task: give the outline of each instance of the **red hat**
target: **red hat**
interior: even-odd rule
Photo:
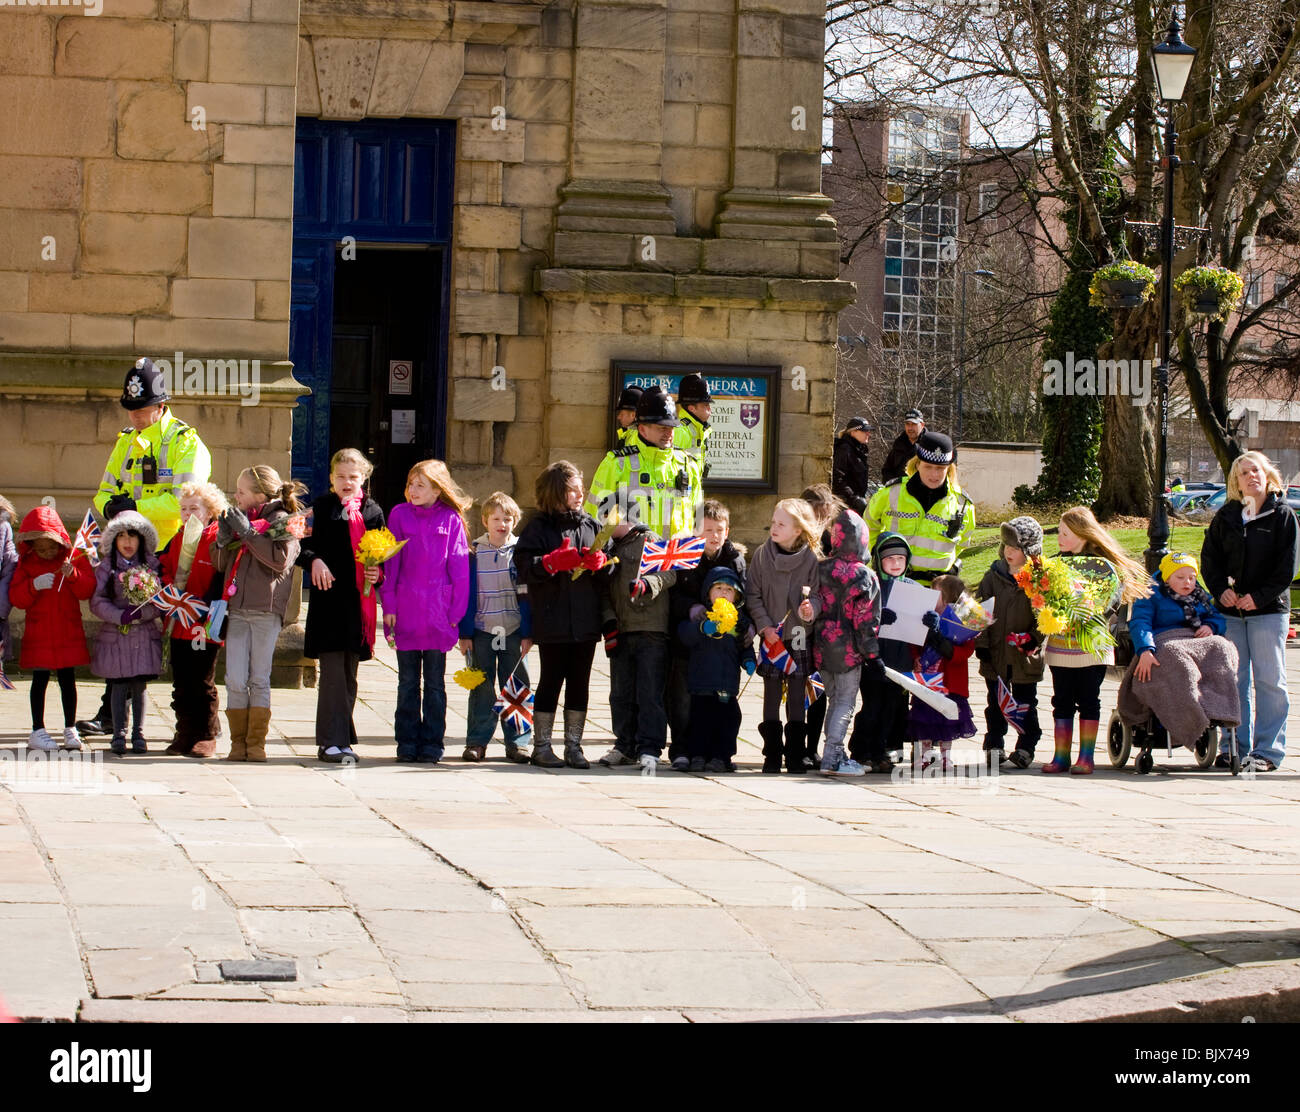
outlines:
[[[56,510],[52,506],[42,505],[33,509],[23,518],[20,530],[15,539],[21,545],[42,539],[50,539],[69,549],[72,547],[70,538]]]

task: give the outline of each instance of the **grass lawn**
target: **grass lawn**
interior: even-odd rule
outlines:
[[[963,553],[961,576],[969,588],[974,589],[997,556],[999,541],[998,527],[981,527],[976,530],[972,546]],[[1206,530],[1202,525],[1172,527],[1169,548],[1175,551],[1187,551],[1198,557]],[[1132,557],[1142,564],[1148,540],[1145,528],[1121,528],[1109,530]],[[1056,528],[1054,523],[1045,530],[1044,553],[1050,556],[1057,554],[1055,539]]]

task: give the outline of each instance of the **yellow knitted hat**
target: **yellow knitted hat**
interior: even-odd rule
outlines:
[[[1195,557],[1187,553],[1181,552],[1170,552],[1160,562],[1159,568],[1162,580],[1167,583],[1171,575],[1183,567],[1190,567],[1199,575],[1199,566]]]

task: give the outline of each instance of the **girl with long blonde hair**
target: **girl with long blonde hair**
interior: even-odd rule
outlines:
[[[763,773],[780,773],[783,755],[787,772],[804,773],[806,730],[803,694],[805,681],[813,669],[811,635],[813,623],[804,623],[795,612],[815,584],[820,553],[821,524],[811,506],[804,499],[788,498],[780,500],[773,510],[768,540],[756,550],[746,573],[746,606],[766,650],[760,653],[759,671],[764,681],[764,708],[759,730],[763,743]],[[788,675],[768,658],[785,650],[797,667]],[[787,722],[782,740],[781,701],[785,697]]]
[[[1100,690],[1108,665],[1114,663],[1113,647],[1099,653],[1089,653],[1065,634],[1052,634],[1046,642],[1045,660],[1051,668],[1053,690],[1052,701],[1055,729],[1053,758],[1040,769],[1046,773],[1070,772],[1077,775],[1090,775],[1094,768],[1094,753],[1100,718]],[[1098,591],[1099,597],[1108,597],[1106,613],[1150,593],[1150,581],[1145,569],[1128,555],[1087,507],[1077,506],[1062,512],[1058,532],[1059,555],[1080,574],[1103,581],[1108,590]],[[1078,761],[1070,765],[1074,716],[1078,712],[1080,744]]]

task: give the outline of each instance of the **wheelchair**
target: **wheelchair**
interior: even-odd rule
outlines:
[[[1117,709],[1111,712],[1107,725],[1106,748],[1112,769],[1123,769],[1135,751],[1134,768],[1139,775],[1149,774],[1154,766],[1154,751],[1162,747],[1172,757],[1173,749],[1168,733],[1152,713],[1145,722],[1131,723],[1124,720]],[[1231,775],[1237,777],[1241,770],[1241,759],[1236,748],[1236,724],[1212,722],[1193,746],[1198,769],[1212,768],[1218,753],[1221,730],[1226,732]],[[1110,677],[1121,681],[1134,657],[1133,646],[1126,621],[1120,621],[1112,630],[1116,641],[1115,662],[1109,669]]]

